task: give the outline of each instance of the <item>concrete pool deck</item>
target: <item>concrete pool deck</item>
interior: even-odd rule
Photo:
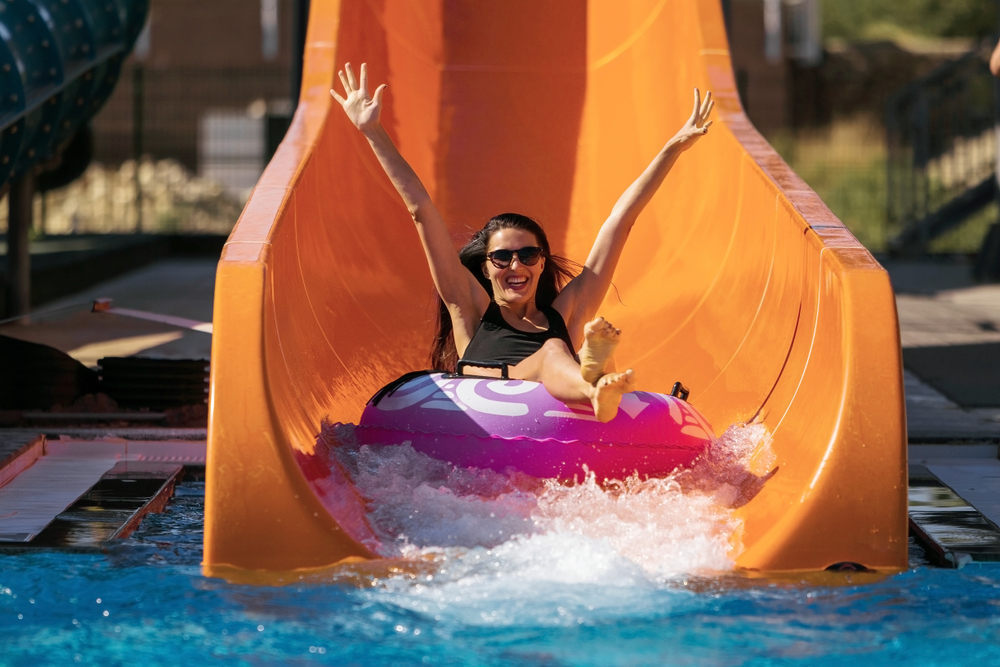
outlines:
[[[978,285],[972,281],[970,263],[962,261],[885,261],[896,293],[905,370],[904,374],[911,473],[911,521],[956,554],[946,560],[956,566],[967,560],[1000,560],[996,527],[1000,522],[1000,402],[995,400],[1000,387],[1000,368],[991,357],[1000,341],[1000,285]],[[977,363],[972,368],[948,367],[948,353],[961,348]],[[927,492],[928,475],[949,488]],[[968,401],[970,386],[974,405],[961,405],[955,397]],[[933,364],[935,354],[940,354],[944,363]],[[953,397],[947,396],[942,390],[952,390]],[[967,528],[978,521],[980,528]],[[978,512],[987,522],[973,516]],[[955,528],[964,523],[967,529]]]
[[[112,306],[207,322],[212,320],[216,258],[177,258],[159,261],[137,270],[98,284],[34,309],[29,319],[0,325],[0,334],[57,348],[91,368],[100,357],[145,356],[168,359],[210,359],[211,335],[164,324],[111,314],[91,312],[90,307],[97,298],[112,298]]]
[[[980,346],[992,351],[992,345],[1000,342],[1000,285],[979,285],[972,282],[970,263],[929,261],[913,262],[885,261],[895,289],[905,366],[908,351],[919,349],[945,349],[951,346]],[[923,379],[908,365],[905,374],[908,432],[910,445],[976,441],[1000,443],[1000,404],[982,407],[964,407]],[[984,358],[982,368],[976,369],[981,385],[991,393],[1000,387],[1000,367],[990,367]]]

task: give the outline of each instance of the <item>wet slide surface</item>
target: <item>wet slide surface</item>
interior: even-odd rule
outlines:
[[[542,221],[557,253],[581,262],[616,199],[688,117],[693,87],[712,90],[718,100],[711,135],[682,157],[636,225],[622,259],[602,314],[626,332],[616,358],[635,368],[641,390],[668,393],[675,379],[691,388],[691,402],[719,431],[751,419],[770,435],[759,443],[767,483],[735,511],[741,527],[735,564],[749,570],[818,570],[846,561],[889,571],[906,566],[906,441],[897,317],[888,275],[755,131],[739,107],[720,6],[712,0],[632,0],[627,2],[383,3],[372,0],[325,0],[312,4],[302,95],[293,125],[252,196],[221,257],[216,282],[204,565],[207,572],[304,568],[377,555],[377,537],[346,471],[315,442],[321,420],[356,424],[367,399],[388,380],[426,365],[435,314],[432,283],[410,218],[368,147],[328,94],[340,64],[368,62],[371,82],[389,82],[383,123],[430,191],[459,243],[499,211],[519,211]]]

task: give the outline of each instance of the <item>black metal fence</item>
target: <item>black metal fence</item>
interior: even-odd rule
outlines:
[[[886,107],[887,151],[887,220],[901,231],[890,243],[894,250],[910,253],[926,251],[931,241],[956,226],[994,200],[997,147],[994,125],[994,82],[981,53],[971,52],[945,64],[891,96]]]

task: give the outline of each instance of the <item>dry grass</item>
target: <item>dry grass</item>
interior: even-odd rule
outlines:
[[[243,202],[224,191],[220,184],[193,175],[173,160],[145,160],[139,163],[138,182],[141,192],[141,226],[136,194],[136,162],[128,161],[116,168],[93,163],[82,176],[67,187],[46,193],[44,204],[42,195],[35,196],[35,226],[48,234],[93,233],[203,233],[228,234],[242,211]],[[7,207],[5,203],[0,208],[0,229],[7,230]]]
[[[827,127],[780,134],[771,139],[772,144],[793,169],[806,181],[861,242],[871,251],[881,251],[886,248],[889,231],[886,210],[886,144],[884,130],[868,117],[836,120]]]

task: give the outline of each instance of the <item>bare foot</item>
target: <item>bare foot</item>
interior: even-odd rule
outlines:
[[[595,394],[591,400],[594,411],[599,421],[606,422],[610,421],[616,416],[621,398],[625,392],[632,391],[635,385],[634,373],[631,368],[622,373],[610,373],[601,377],[595,385]]]
[[[619,342],[620,330],[614,327],[602,317],[598,317],[584,326],[585,341],[580,351],[581,373],[584,380],[593,385],[605,375],[605,369]]]

